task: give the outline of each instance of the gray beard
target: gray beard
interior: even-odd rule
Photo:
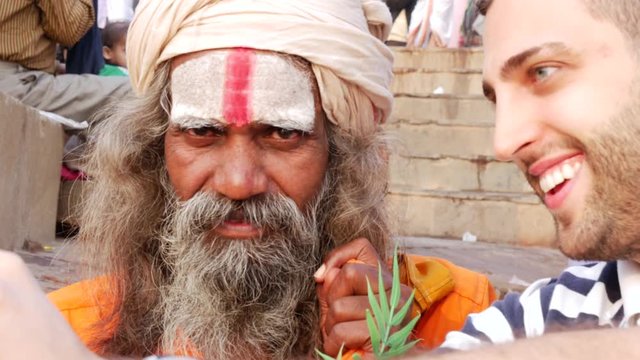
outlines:
[[[199,194],[178,206],[170,221],[172,231],[164,235],[162,242],[164,259],[171,269],[171,281],[161,289],[161,304],[158,316],[163,322],[163,350],[169,353],[191,354],[206,359],[228,359],[243,358],[284,359],[308,355],[319,342],[318,315],[313,274],[321,262],[323,253],[315,214],[317,210],[313,205],[307,215],[302,214],[293,201],[282,196],[270,196],[255,202],[245,200],[245,217],[261,227],[265,234],[261,239],[231,240],[212,236],[212,231],[239,203],[206,194]],[[321,201],[323,191],[316,202]]]

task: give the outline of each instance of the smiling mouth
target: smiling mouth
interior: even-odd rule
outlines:
[[[583,164],[583,158],[571,158],[556,165],[545,171],[539,178],[539,185],[544,194],[550,194],[552,195],[558,192],[566,183],[577,175]]]

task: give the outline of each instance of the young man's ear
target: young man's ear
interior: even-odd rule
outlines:
[[[104,59],[108,61],[112,60],[113,54],[111,48],[110,48],[107,46],[103,46],[102,49]]]

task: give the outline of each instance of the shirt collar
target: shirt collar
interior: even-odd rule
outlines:
[[[621,327],[640,326],[640,264],[632,261],[618,261],[617,263],[618,275],[622,301],[623,299],[624,317],[620,325]]]

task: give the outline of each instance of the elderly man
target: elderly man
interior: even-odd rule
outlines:
[[[152,0],[140,2],[127,39],[128,68],[138,97],[111,110],[111,116],[96,127],[87,168],[94,181],[85,201],[78,240],[101,265],[97,271],[107,275],[62,289],[50,296],[91,350],[103,355],[144,356],[156,353],[187,354],[208,359],[245,358],[286,358],[310,355],[315,347],[335,356],[343,344],[348,351],[372,349],[364,315],[368,307],[366,278],[377,279],[378,264],[385,259],[390,234],[383,205],[387,181],[386,150],[380,126],[390,113],[391,54],[382,41],[389,32],[390,15],[380,0],[263,0],[248,2],[244,0]],[[424,313],[415,333],[428,347],[439,344],[447,331],[460,328],[467,313],[484,309],[495,297],[486,278],[438,259],[403,257],[403,302],[414,287],[417,293],[413,314]],[[384,288],[373,291],[389,291],[392,278],[384,266]]]
[[[502,343],[525,337],[530,338],[563,330],[637,327],[640,323],[640,227],[637,217],[640,210],[640,151],[638,115],[640,111],[640,66],[638,50],[640,8],[635,0],[602,1],[598,0],[495,0],[482,2],[482,11],[486,13],[484,89],[486,95],[496,106],[495,151],[501,159],[514,161],[525,174],[528,180],[555,218],[560,249],[571,258],[601,261],[568,268],[557,278],[537,281],[521,295],[511,294],[482,313],[472,315],[462,331],[450,334],[443,347],[464,350],[485,343]],[[498,358],[573,358],[638,358],[637,331],[615,330],[560,334],[486,352]],[[482,358],[479,353],[471,353],[469,358]]]

